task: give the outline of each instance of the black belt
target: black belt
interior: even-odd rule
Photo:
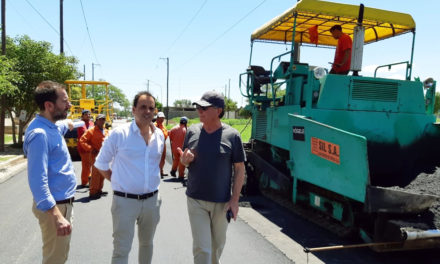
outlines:
[[[59,201],[56,201],[56,204],[67,204],[67,203],[69,204],[73,204],[74,200],[74,197],[71,198]]]
[[[125,193],[117,191],[114,191],[114,195],[116,195],[122,197],[134,199],[141,200],[147,199],[151,197],[157,193],[158,191],[157,189],[156,191],[144,194],[137,195],[135,194]]]

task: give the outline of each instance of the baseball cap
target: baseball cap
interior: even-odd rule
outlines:
[[[89,112],[91,111],[86,109],[82,111],[82,115],[87,113],[91,113]]]
[[[189,119],[185,116],[183,116],[182,118],[181,116],[180,123],[183,124],[187,124],[188,120]]]
[[[163,112],[158,112],[157,114],[157,118],[165,118],[165,116]]]
[[[204,107],[212,106],[220,108],[224,108],[224,99],[223,95],[215,91],[209,91],[205,93],[204,93],[202,97],[199,101],[193,103],[193,105],[195,104]]]
[[[100,119],[104,119],[107,117],[103,114],[98,114],[96,118],[96,120]]]

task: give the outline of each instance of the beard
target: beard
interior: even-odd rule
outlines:
[[[56,109],[58,110],[54,112],[52,116],[53,120],[56,121],[66,119],[67,115],[67,110]]]

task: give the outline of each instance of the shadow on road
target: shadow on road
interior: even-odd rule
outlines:
[[[266,218],[266,219],[279,227],[283,233],[302,246],[308,248],[329,246],[357,244],[364,243],[357,237],[344,239],[309,221],[289,211],[285,208],[263,196],[259,195],[255,196],[245,196],[240,198],[240,207],[250,207]],[[377,253],[368,248],[357,248],[355,249],[348,249],[317,252],[313,254],[325,263],[356,263],[365,264],[376,263],[397,264],[426,263],[430,264],[439,263],[440,253],[439,249],[413,251]]]

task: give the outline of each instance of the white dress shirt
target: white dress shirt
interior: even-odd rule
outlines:
[[[134,194],[143,194],[157,191],[160,184],[160,172],[159,165],[164,146],[164,136],[161,130],[155,127],[155,130],[151,137],[148,146],[140,133],[140,130],[135,121],[115,128],[105,140],[94,164],[95,167],[101,170],[112,170],[111,180],[112,190]]]

